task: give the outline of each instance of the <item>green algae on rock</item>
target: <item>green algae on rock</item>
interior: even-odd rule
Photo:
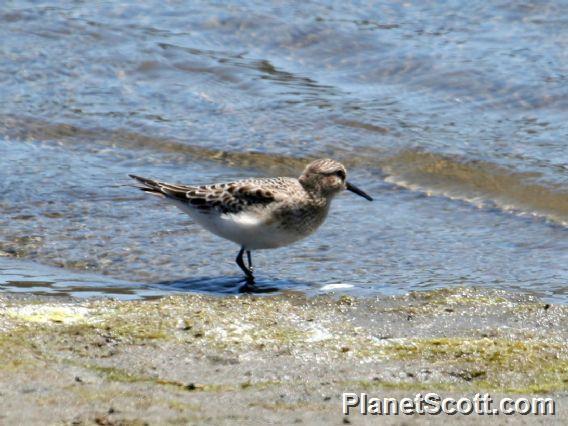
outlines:
[[[13,401],[22,399],[21,388],[26,383],[46,389],[47,401],[38,411],[61,403],[62,398],[73,403],[83,413],[90,413],[89,403],[101,407],[120,400],[124,413],[161,413],[160,418],[203,419],[212,394],[236,400],[251,412],[267,410],[327,410],[319,395],[323,393],[337,395],[346,390],[367,389],[392,392],[439,391],[458,393],[480,391],[524,394],[562,392],[568,390],[568,310],[565,306],[547,305],[531,297],[509,295],[503,292],[460,288],[370,300],[327,296],[311,298],[292,294],[269,297],[242,296],[221,298],[202,295],[175,296],[152,301],[72,300],[54,304],[53,299],[33,299],[0,296],[0,354],[2,358],[0,383]],[[279,395],[301,395],[301,399],[281,400]],[[277,398],[258,405],[257,398]],[[230,415],[222,410],[217,415]]]

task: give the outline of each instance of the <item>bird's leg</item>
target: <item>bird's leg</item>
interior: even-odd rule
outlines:
[[[252,272],[250,273],[254,272],[254,268],[252,264],[251,251],[249,250],[246,251],[247,254],[249,270]]]
[[[243,255],[245,251],[245,247],[241,247],[241,249],[238,254],[236,261],[237,264],[245,274],[247,279],[247,281],[254,281],[254,277],[252,273],[251,269],[247,268],[244,263],[243,260]]]

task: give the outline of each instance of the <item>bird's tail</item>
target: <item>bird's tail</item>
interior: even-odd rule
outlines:
[[[137,181],[142,186],[137,186],[135,187],[145,192],[150,193],[156,195],[164,196],[161,185],[158,181],[131,174],[128,175]]]
[[[172,184],[130,174],[129,176],[137,181],[140,185],[135,187],[143,191],[151,194],[165,197],[168,199],[187,202],[188,200],[187,195],[188,191],[196,190],[196,187],[192,186],[177,184]]]

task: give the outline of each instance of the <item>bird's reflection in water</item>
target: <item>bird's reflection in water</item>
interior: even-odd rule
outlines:
[[[166,291],[166,289],[177,292],[181,291],[210,293],[217,294],[253,294],[274,293],[293,290],[302,291],[314,287],[308,283],[290,280],[278,279],[255,279],[254,281],[232,276],[232,277],[223,276],[221,277],[194,277],[163,281],[155,283]]]

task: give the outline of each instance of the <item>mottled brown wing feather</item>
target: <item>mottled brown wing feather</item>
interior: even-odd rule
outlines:
[[[150,179],[134,175],[128,175],[144,185],[140,189],[145,191],[159,194],[175,200],[183,202],[199,210],[206,211],[216,209],[223,213],[238,213],[244,208],[253,205],[266,205],[275,201],[275,195],[273,191],[266,189],[247,181],[197,186],[193,186],[177,184],[171,184]]]
[[[275,193],[269,189],[262,188],[251,183],[246,184],[230,183],[227,186],[221,197],[223,208],[227,212],[236,213],[240,211],[245,207],[253,205],[267,205],[277,200],[276,199]]]

